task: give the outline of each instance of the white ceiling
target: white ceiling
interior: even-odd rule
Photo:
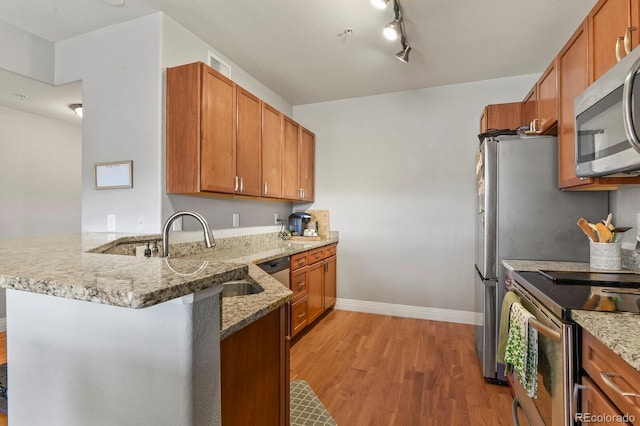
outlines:
[[[393,18],[392,8],[382,11],[373,8],[368,0],[125,0],[123,6],[112,6],[124,0],[2,0],[0,4],[0,19],[53,42],[63,40],[98,28],[161,10],[206,41],[254,77],[295,105],[398,91],[542,72],[585,17],[597,0],[401,0],[407,38],[412,49],[409,64],[403,64],[393,56],[401,49],[399,41],[390,42],[382,37],[382,27]],[[346,28],[353,28],[352,36],[339,36]]]

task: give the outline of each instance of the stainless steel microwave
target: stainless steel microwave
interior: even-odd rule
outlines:
[[[640,138],[638,134],[640,127],[640,76],[636,74],[640,68],[640,49],[636,49],[631,52],[575,99],[575,153],[576,173],[577,177],[604,176],[619,176],[640,175]]]

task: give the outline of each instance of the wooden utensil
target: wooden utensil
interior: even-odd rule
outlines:
[[[613,238],[613,234],[609,228],[604,224],[600,223],[596,224],[599,240],[599,242],[603,243],[607,243],[611,242]]]
[[[582,230],[592,241],[597,242],[598,242],[598,239],[594,232],[589,225],[586,219],[582,218],[580,218],[577,222],[577,224]]]

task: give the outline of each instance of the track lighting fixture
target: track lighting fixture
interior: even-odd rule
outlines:
[[[401,19],[394,19],[394,20],[385,25],[383,32],[384,35],[387,39],[392,41],[398,39],[399,35],[401,32]]]
[[[371,0],[372,5],[376,8],[379,9],[386,9],[387,6],[390,0]]]
[[[68,105],[70,106],[68,107],[73,110],[78,117],[82,118],[83,116],[83,107],[81,103],[76,103]]]
[[[411,48],[407,43],[402,14],[400,8],[399,0],[393,0],[394,10],[394,19],[384,26],[383,33],[386,39],[393,41],[400,38],[402,47],[402,50],[396,54],[396,58],[405,63],[408,63],[409,59],[409,55]],[[386,8],[386,5],[392,0],[371,0],[372,4],[377,8],[382,9]]]
[[[409,54],[411,50],[411,47],[406,44],[406,41],[404,35],[401,39],[402,46],[402,50],[396,54],[396,58],[400,60],[401,62],[408,63],[409,59]]]

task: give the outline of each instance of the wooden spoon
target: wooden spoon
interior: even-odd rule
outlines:
[[[598,239],[594,232],[589,225],[586,219],[582,218],[580,218],[577,223],[577,224],[582,230],[592,241],[597,242],[598,242]]]
[[[607,243],[611,242],[613,238],[613,234],[609,228],[605,225],[601,223],[597,223],[599,224],[596,224],[597,230],[598,232],[599,242],[603,243]]]

